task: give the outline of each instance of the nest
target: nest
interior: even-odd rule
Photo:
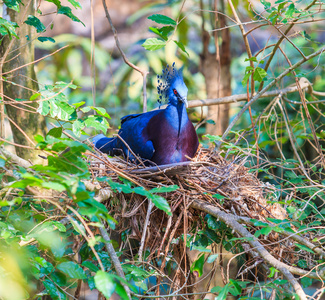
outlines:
[[[137,165],[119,158],[109,158],[103,155],[89,154],[90,168],[94,181],[99,177],[107,176],[114,182],[121,183],[126,180],[134,187],[139,186],[148,190],[175,185],[179,187],[176,191],[159,194],[167,200],[173,213],[171,217],[156,207],[148,214],[148,202],[145,196],[136,193],[114,192],[112,196],[106,203],[110,213],[119,223],[118,231],[132,230],[132,237],[141,241],[143,232],[146,232],[145,241],[145,249],[150,249],[150,253],[162,252],[167,253],[173,239],[177,239],[186,230],[199,225],[198,219],[204,217],[204,213],[191,208],[192,200],[196,199],[210,203],[217,206],[224,211],[239,216],[264,221],[268,218],[283,219],[287,218],[286,211],[275,200],[275,188],[270,184],[261,182],[251,170],[243,166],[245,159],[238,161],[229,161],[211,149],[200,148],[193,161],[171,165],[147,167],[143,164]],[[100,182],[102,192],[106,190],[110,195],[112,191],[107,182]],[[276,233],[270,233],[267,243],[276,242],[279,238]],[[250,232],[254,233],[256,229],[252,228]],[[270,249],[274,252],[276,247]]]

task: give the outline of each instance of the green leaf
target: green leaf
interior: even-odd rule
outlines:
[[[44,116],[48,115],[50,111],[49,101],[40,101],[39,104],[39,108],[38,106],[37,112]]]
[[[91,108],[95,110],[98,114],[102,116],[110,119],[110,117],[106,111],[105,108],[99,107],[95,107],[91,106]]]
[[[116,288],[116,284],[113,277],[111,276],[107,273],[100,270],[98,270],[94,278],[97,289],[108,299],[110,299]]]
[[[165,187],[154,188],[148,191],[151,193],[166,193],[170,192],[175,191],[180,187],[176,185],[173,185]]]
[[[216,260],[219,255],[220,254],[212,254],[214,255],[210,255],[207,260],[208,263],[212,263]]]
[[[229,283],[227,283],[221,290],[219,293],[219,295],[214,299],[217,300],[225,300],[227,297],[227,295],[230,289]],[[215,293],[213,292],[215,292],[215,288],[219,288],[217,287],[213,288],[212,287],[211,292]]]
[[[66,190],[66,187],[63,185],[57,182],[50,182],[52,181],[48,182],[44,181],[43,183],[42,181],[42,186],[43,188],[52,189],[57,191],[62,192]]]
[[[62,300],[67,299],[66,295],[57,288],[53,282],[47,279],[42,282],[46,290],[51,297],[52,298],[55,300],[59,299]]]
[[[301,280],[302,286],[305,288],[307,288],[313,284],[313,279],[306,277],[302,277]]]
[[[250,61],[257,62],[257,58],[256,57],[252,57],[251,58],[247,58],[246,57],[245,62],[247,61]]]
[[[195,276],[200,277],[201,277],[203,273],[203,270],[205,258],[205,254],[203,252],[203,255],[202,253],[196,261],[195,260],[191,267],[191,272],[195,272],[198,274]]]
[[[19,12],[19,3],[21,3],[21,1],[19,0],[5,0],[3,1],[4,3],[7,7],[16,11]]]
[[[41,42],[45,42],[48,41],[54,43],[55,43],[55,40],[51,37],[40,37],[36,38]]]
[[[18,26],[17,23],[6,20],[1,17],[0,18],[0,34],[3,35],[3,36],[8,34],[10,39],[14,36],[18,39],[19,39],[15,31],[15,29],[19,27]]]
[[[50,221],[50,223],[54,226],[61,232],[66,232],[66,228],[61,222],[57,221]]]
[[[164,15],[159,14],[155,14],[150,16],[147,18],[159,24],[172,25],[177,25],[176,21],[172,19],[171,18]]]
[[[46,27],[43,24],[37,17],[30,15],[29,15],[27,19],[24,23],[25,23],[32,26],[36,28],[37,32],[37,33],[41,33],[41,32],[45,31]]]
[[[32,101],[37,100],[41,94],[40,93],[36,93],[32,95],[29,100]]]
[[[78,119],[74,122],[73,122],[72,126],[72,130],[74,134],[78,137],[81,135],[81,131],[85,126],[83,121]]]
[[[63,131],[62,127],[56,127],[52,128],[47,134],[48,137],[48,135],[58,138],[60,138],[62,134],[62,130]]]
[[[64,262],[58,265],[57,264],[57,269],[58,269],[69,276],[70,278],[79,279],[85,279],[86,277],[86,276],[82,268],[76,263],[72,261],[67,261],[69,262]]]
[[[99,269],[96,265],[89,261],[83,261],[82,264],[83,266],[88,268],[89,270],[93,272],[97,272]]]
[[[314,251],[307,247],[307,246],[296,243],[295,244],[296,246],[302,250],[312,253],[316,253]]]
[[[96,115],[97,116],[91,115],[86,118],[84,122],[86,127],[92,127],[98,130],[102,130],[104,133],[104,135],[107,131],[109,127],[109,125],[106,119],[100,116]]]
[[[175,28],[174,26],[164,26],[161,28],[149,27],[149,31],[150,30],[158,35],[166,41],[168,40],[168,36],[170,32],[171,32],[176,29]]]
[[[155,206],[160,209],[164,211],[169,215],[171,216],[172,214],[170,207],[168,203],[165,198],[162,197],[158,195],[152,195],[150,198]]]
[[[265,70],[259,67],[257,67],[254,72],[253,79],[260,82],[264,79],[263,78],[267,76],[267,74]]]
[[[166,44],[166,42],[162,40],[155,38],[149,38],[141,45],[147,50],[152,51],[157,50],[163,48]]]
[[[285,13],[286,18],[292,18],[295,11],[295,7],[294,3],[291,3],[287,9]]]
[[[85,27],[85,24],[78,18],[73,14],[70,7],[65,6],[61,6],[58,11],[57,13],[60,14],[66,15],[68,17],[72,20],[76,22],[78,22],[84,25]]]
[[[229,280],[230,285],[234,288],[230,290],[230,293],[234,296],[239,296],[241,294],[242,290],[242,289],[238,283],[237,284],[236,280],[230,279]]]
[[[186,51],[185,47],[182,42],[174,41],[180,49],[184,52],[189,56],[188,52]]]
[[[68,0],[74,7],[74,8],[78,9],[76,8],[80,8],[81,10],[82,7],[80,3],[78,1],[74,0]]]

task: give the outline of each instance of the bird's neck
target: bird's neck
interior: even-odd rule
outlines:
[[[178,136],[179,136],[181,131],[184,127],[188,121],[188,117],[186,109],[184,103],[180,103],[177,105],[168,105],[166,109],[167,119],[174,129],[178,131]]]

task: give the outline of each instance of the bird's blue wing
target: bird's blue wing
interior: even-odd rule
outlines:
[[[119,120],[121,120],[121,125],[127,121],[131,119],[136,118],[144,114],[129,114],[131,115],[127,115],[123,117]]]

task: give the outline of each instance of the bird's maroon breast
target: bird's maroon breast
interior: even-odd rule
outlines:
[[[153,117],[148,124],[146,132],[144,134],[147,140],[151,140],[154,146],[155,152],[151,160],[159,165],[166,164],[181,162],[189,160],[185,156],[193,157],[197,151],[198,145],[198,138],[196,134],[195,130],[192,124],[189,120],[185,125],[178,136],[178,130],[173,127],[166,119],[158,115]]]

